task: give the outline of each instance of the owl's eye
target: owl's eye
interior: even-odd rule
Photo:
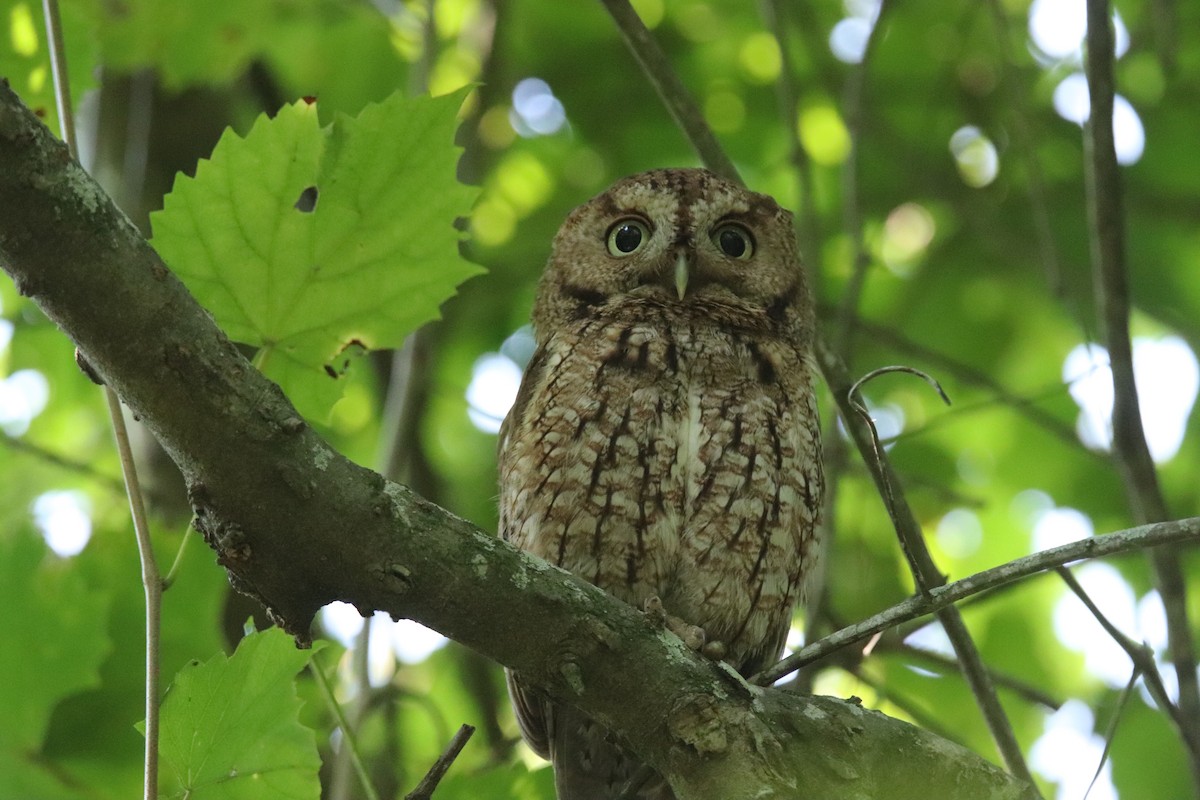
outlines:
[[[607,247],[610,254],[617,257],[624,257],[636,253],[650,239],[650,232],[648,226],[639,219],[628,218],[619,221],[609,229],[607,240]]]
[[[732,223],[725,223],[716,228],[712,234],[712,242],[728,257],[741,260],[747,260],[753,255],[754,247],[753,238],[748,230],[740,224]]]

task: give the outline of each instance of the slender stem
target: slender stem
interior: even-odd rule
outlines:
[[[119,398],[111,388],[105,387],[105,393],[130,502],[141,567],[146,606],[145,711],[145,765],[144,796],[146,800],[157,798],[158,772],[159,711],[161,604],[163,585],[154,555],[143,501],[128,435]]]
[[[1112,422],[1114,456],[1135,521],[1144,523],[1170,519],[1144,433],[1133,369],[1132,348],[1129,331],[1130,307],[1121,178],[1116,156],[1113,121],[1115,91],[1113,15],[1108,0],[1087,0],[1086,70],[1091,111],[1085,135],[1090,233],[1096,300],[1112,371],[1114,402]],[[1200,790],[1200,683],[1197,678],[1197,663],[1188,614],[1186,586],[1178,550],[1164,548],[1148,553],[1167,619],[1169,650],[1179,682],[1180,734],[1188,748],[1194,784]]]
[[[159,731],[158,702],[160,679],[160,647],[162,582],[155,559],[145,508],[120,401],[115,392],[106,386],[104,391],[120,459],[126,493],[129,499],[139,555],[145,599],[146,648],[145,653],[145,737],[144,800],[156,800],[158,793],[158,745]],[[79,155],[67,68],[65,48],[57,0],[42,0],[61,132],[71,156],[78,161]]]
[[[78,146],[76,141],[74,120],[62,27],[57,0],[43,0],[43,10],[48,39],[50,59],[55,90],[56,104],[62,138],[67,145],[73,158],[79,160]]]
[[[878,443],[873,426],[861,418],[851,396],[851,387],[845,365],[824,339],[816,342],[817,358],[851,436],[869,470],[886,507],[919,590],[927,596],[934,588],[945,585],[945,578],[933,560],[916,517],[900,489],[900,484],[887,456]],[[997,697],[994,685],[958,609],[952,605],[938,608],[936,613],[957,655],[962,671],[1008,770],[1034,787],[1033,781],[1010,723]]]
[[[751,679],[752,684],[769,685],[798,669],[842,648],[867,639],[875,634],[910,620],[925,616],[981,593],[991,591],[1025,578],[1079,560],[1096,558],[1174,543],[1200,539],[1200,516],[1185,519],[1148,525],[1088,538],[1020,558],[949,584],[934,588],[927,594],[918,594],[871,617],[844,628],[802,648]]]
[[[350,649],[350,681],[353,686],[353,695],[348,715],[345,711],[339,719],[343,732],[357,731],[367,714],[371,689],[369,677],[369,650],[374,617],[370,616],[363,619],[363,624]],[[351,796],[351,770],[358,770],[354,760],[361,758],[356,745],[339,749],[335,757],[329,791],[330,800],[348,800]]]
[[[175,558],[166,576],[162,581],[162,587],[164,591],[168,590],[177,577],[180,568],[183,562],[185,552],[194,530],[192,526],[188,525],[184,532]]]
[[[1071,572],[1064,565],[1055,569],[1068,587],[1087,608],[1112,639],[1126,652],[1135,668],[1135,677],[1140,674],[1144,679],[1147,690],[1161,710],[1172,720],[1180,731],[1186,731],[1186,722],[1182,719],[1180,710],[1170,699],[1155,661],[1153,652],[1149,646],[1134,641],[1112,623],[1097,606]],[[1191,747],[1192,743],[1185,739],[1185,744]]]
[[[432,795],[435,789],[467,743],[475,731],[475,727],[464,723],[454,735],[443,752],[433,764],[414,790],[405,796],[405,800],[428,800]]]
[[[380,800],[361,758],[355,733],[350,725],[327,677],[315,658],[310,664],[310,669],[322,691],[342,733],[342,750],[347,753],[360,779],[364,793],[369,800]]]
[[[117,492],[124,492],[123,482],[119,479],[103,473],[96,469],[94,465],[72,460],[42,447],[10,435],[0,429],[0,445],[16,451],[27,453],[33,457],[62,469],[77,473],[102,485],[105,489]]]
[[[707,167],[725,178],[740,183],[738,171],[717,141],[690,92],[680,79],[628,0],[602,0],[646,77],[656,90],[679,128],[683,131]]]

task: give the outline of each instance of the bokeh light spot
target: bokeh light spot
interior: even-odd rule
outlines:
[[[495,169],[492,179],[494,188],[508,203],[518,216],[525,216],[545,203],[553,191],[554,181],[544,164],[534,154],[524,151],[517,151],[508,155]]]
[[[977,515],[971,510],[964,508],[955,508],[946,513],[939,522],[936,529],[937,542],[945,553],[953,558],[967,558],[978,551],[983,539],[983,527]]]
[[[1082,63],[1082,49],[1087,31],[1086,0],[1034,0],[1028,11],[1028,25],[1030,37],[1038,52],[1049,62],[1069,60]],[[1127,52],[1130,44],[1129,33],[1119,14],[1114,12],[1114,54],[1118,59]]]
[[[896,207],[888,216],[885,223],[881,252],[883,261],[892,271],[905,276],[911,273],[910,264],[922,255],[932,241],[936,231],[936,227],[932,214],[923,206],[913,201]]]
[[[0,427],[10,436],[18,436],[25,433],[33,419],[43,411],[49,399],[49,385],[45,377],[38,371],[31,369],[23,369],[0,381]]]
[[[863,59],[872,28],[870,22],[859,18],[850,17],[840,20],[833,28],[830,34],[829,41],[830,48],[835,57],[844,63],[853,64],[860,63]]]
[[[19,3],[11,8],[9,29],[10,39],[13,51],[18,55],[25,57],[31,57],[37,53],[39,44],[37,32],[30,7],[25,3]]]
[[[875,23],[881,7],[881,0],[845,0],[844,5],[847,16],[835,24],[830,34],[829,45],[834,56],[843,63],[856,64],[862,61]]]
[[[836,109],[828,105],[815,105],[800,111],[798,123],[798,134],[802,144],[814,162],[824,166],[834,166],[843,163],[850,151],[850,140],[848,132]]]
[[[516,212],[508,202],[498,196],[488,193],[477,204],[471,213],[470,221],[472,237],[476,242],[485,246],[498,246],[510,240],[515,233],[517,218]]]
[[[1127,685],[1134,667],[1127,653],[1104,629],[1090,610],[1072,592],[1066,592],[1055,605],[1053,623],[1056,636],[1067,648],[1083,654],[1086,669],[1110,687],[1119,688]],[[1106,563],[1092,562],[1073,570],[1076,579],[1096,606],[1115,627],[1137,640],[1135,595],[1129,584],[1116,568]]]
[[[993,182],[998,173],[999,165],[998,151],[992,141],[975,126],[964,126],[955,131],[950,140],[950,150],[954,158],[960,175],[965,183],[974,188],[981,188]]]
[[[719,37],[723,32],[723,20],[709,4],[701,2],[691,2],[683,5],[676,13],[675,21],[680,32],[684,37],[693,42],[704,42],[711,41]]]
[[[1144,152],[1145,142],[1145,131],[1139,115],[1127,99],[1117,94],[1114,98],[1113,119],[1114,144],[1118,162],[1127,165],[1136,163]],[[1053,94],[1053,102],[1056,112],[1065,119],[1081,126],[1085,124],[1090,116],[1090,101],[1086,77],[1081,73],[1074,73],[1061,80]]]
[[[758,32],[745,37],[739,50],[739,63],[743,71],[749,79],[757,83],[768,84],[778,79],[782,68],[782,61],[780,49],[775,37],[766,32]]]
[[[1200,386],[1200,365],[1187,343],[1177,335],[1160,338],[1135,337],[1133,341],[1133,365],[1142,423],[1151,454],[1157,463],[1165,463],[1174,457],[1182,445],[1187,423]],[[1064,361],[1063,375],[1072,397],[1080,408],[1077,431],[1082,442],[1093,449],[1108,450],[1112,440],[1111,419],[1113,404],[1113,386],[1107,351],[1094,343],[1075,346]]]
[[[1107,761],[1092,785],[1092,777],[1104,756],[1105,746],[1104,738],[1093,732],[1094,720],[1091,710],[1081,700],[1071,699],[1046,718],[1043,734],[1034,744],[1030,752],[1029,766],[1043,777],[1058,784],[1057,800],[1071,800],[1086,797],[1090,800],[1117,800],[1117,794],[1112,783],[1111,760]]]
[[[525,78],[517,83],[512,92],[512,110],[510,114],[510,121],[514,130],[522,137],[530,137],[554,134],[566,124],[565,109],[560,100],[555,96],[546,82],[538,78]]]
[[[664,16],[665,10],[663,0],[631,0],[631,4],[647,29],[653,30],[660,24]]]
[[[469,418],[476,428],[487,433],[498,433],[500,426],[516,398],[521,379],[521,368],[509,357],[499,353],[488,353],[479,357],[474,364],[471,380],[466,391]]]
[[[1032,552],[1038,552],[1085,539],[1093,536],[1094,528],[1091,519],[1081,511],[1066,507],[1051,507],[1035,513],[1032,534]]]
[[[76,491],[57,490],[44,493],[36,498],[33,505],[34,520],[48,546],[59,556],[66,557],[76,555],[84,549],[92,534],[92,525],[90,515],[90,504],[86,496]]]
[[[1052,101],[1056,112],[1065,119],[1082,126],[1090,115],[1090,102],[1086,77],[1081,72],[1075,72],[1065,77],[1055,88]]]
[[[744,123],[746,112],[745,105],[740,96],[731,90],[718,90],[709,94],[705,100],[704,109],[705,117],[710,126],[718,133],[733,133],[740,129]]]

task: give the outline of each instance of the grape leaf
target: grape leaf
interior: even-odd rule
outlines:
[[[0,535],[0,606],[13,612],[6,615],[3,645],[0,649],[0,707],[4,711],[0,730],[0,797],[74,797],[39,754],[52,711],[65,697],[99,683],[99,668],[112,646],[106,632],[110,597],[88,588],[72,561],[50,556],[41,538],[23,528],[10,535]]]
[[[320,128],[315,104],[302,101],[282,109],[272,120],[261,116],[244,139],[227,130],[209,160],[199,163],[194,179],[180,175],[161,212],[151,215],[157,249],[232,339],[261,348],[255,361],[267,376],[278,382],[303,414],[323,419],[341,394],[341,377],[366,350],[398,347],[409,332],[438,315],[438,307],[462,281],[483,270],[459,257],[455,219],[466,214],[477,191],[454,180],[459,150],[452,142],[463,92],[436,98],[406,98],[398,94],[351,117],[340,113],[329,127]]]
[[[191,800],[231,800],[261,798],[320,798],[318,772],[320,760],[313,731],[297,721],[301,706],[294,684],[295,675],[309,662],[315,650],[297,650],[291,637],[275,628],[243,638],[232,658],[219,654],[203,664],[193,662],[179,672],[161,707],[160,753],[164,767],[164,794],[173,797],[187,796]]]

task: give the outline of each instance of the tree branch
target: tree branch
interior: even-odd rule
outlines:
[[[717,141],[690,93],[673,69],[628,0],[602,0],[633,55],[663,101],[678,127],[684,132],[706,166],[726,179],[742,184],[739,173]]]
[[[994,590],[1029,576],[1082,559],[1099,557],[1192,540],[1200,539],[1200,516],[1180,520],[1148,525],[1073,542],[1012,561],[958,581],[931,589],[927,594],[918,594],[869,618],[846,627],[802,648],[751,680],[758,683],[772,683],[792,672],[839,649],[861,641],[904,622],[930,614],[975,595]]]
[[[333,599],[350,602],[365,614],[377,609],[419,621],[522,673],[523,678],[624,736],[631,748],[667,778],[681,800],[704,797],[744,798],[775,795],[982,798],[1030,798],[1033,790],[976,756],[916,728],[844,702],[757,688],[686,649],[674,635],[648,624],[645,616],[584,581],[535,559],[338,454],[301,419],[279,389],[250,366],[129,222],[4,82],[0,82],[0,262],[19,288],[73,339],[93,367],[157,436],[185,474],[196,523],[237,588],[262,600],[281,627],[305,641],[314,612]]]
[[[1086,71],[1091,109],[1086,131],[1087,179],[1091,250],[1097,306],[1112,371],[1114,402],[1112,419],[1113,453],[1133,516],[1138,523],[1158,522],[1170,517],[1142,426],[1129,331],[1130,307],[1120,173],[1116,157],[1113,124],[1115,82],[1113,65],[1115,44],[1109,0],[1087,0]],[[1200,788],[1200,685],[1188,611],[1186,586],[1178,551],[1165,548],[1150,551],[1149,557],[1167,618],[1169,649],[1179,683],[1180,735],[1188,749],[1194,783]]]

